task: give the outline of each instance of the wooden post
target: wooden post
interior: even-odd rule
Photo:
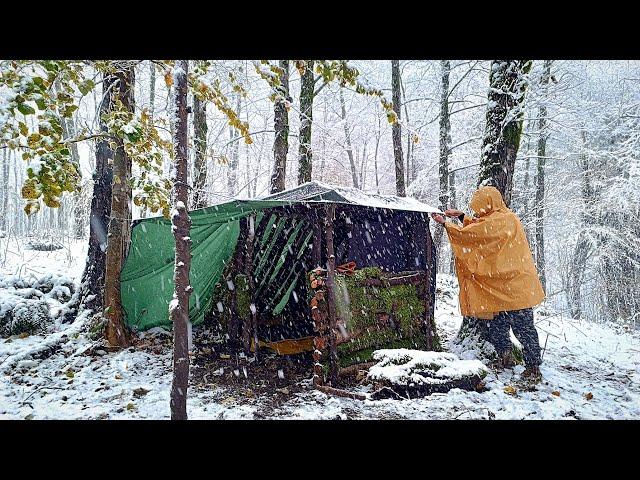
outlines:
[[[329,318],[329,380],[332,386],[336,386],[338,381],[339,370],[337,350],[337,321],[336,298],[335,269],[335,258],[333,240],[333,236],[335,213],[335,205],[331,204],[326,207],[325,230],[325,238],[327,261],[327,279],[326,281]]]
[[[317,209],[315,209],[314,216],[316,220],[313,225],[313,239],[312,256],[313,268],[320,266],[321,260],[322,231],[321,230],[320,216]]]
[[[435,334],[434,327],[434,313],[435,277],[437,269],[435,253],[433,249],[433,244],[429,228],[429,219],[427,216],[425,224],[425,268],[427,275],[427,284],[424,291],[425,312],[424,325],[427,342],[426,346],[428,350],[433,350],[433,342]]]
[[[233,256],[233,267],[230,276],[225,279],[234,283],[236,275],[245,271],[245,249],[248,227],[246,220],[241,219],[239,236],[236,249]],[[237,351],[241,346],[240,331],[241,327],[239,315],[237,308],[237,286],[234,286],[231,296],[230,315],[228,328],[229,342],[234,351]]]
[[[252,267],[248,279],[248,286],[249,284],[251,302],[250,307],[252,321],[253,341],[255,348],[254,358],[258,358],[259,343],[258,336],[258,314],[256,304],[254,279],[253,276],[253,271]],[[251,215],[248,221],[249,225],[248,240],[250,248],[248,249],[251,266],[253,264],[253,256],[255,233],[255,215]]]
[[[254,288],[253,267],[253,257],[255,230],[255,226],[252,215],[247,220],[247,236],[245,244],[245,273],[251,301],[251,322],[244,321],[242,329],[243,344],[245,351],[250,352],[252,329],[254,342],[257,336],[257,323],[256,318],[257,312],[255,308]],[[256,356],[258,347],[257,342],[255,343],[256,351]]]
[[[311,314],[314,326],[315,337],[313,341],[314,345],[313,358],[314,362],[313,371],[313,384],[316,388],[324,384],[324,375],[322,362],[323,352],[326,347],[327,330],[326,305],[327,307],[326,285],[326,281],[324,287],[319,285],[315,288],[312,287],[317,304],[311,306]],[[323,207],[318,207],[314,209],[313,239],[312,256],[313,270],[321,266],[322,230],[322,220],[327,210]]]

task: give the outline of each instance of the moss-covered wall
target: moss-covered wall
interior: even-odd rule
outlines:
[[[370,267],[358,270],[352,275],[336,274],[336,308],[338,315],[338,328],[344,341],[337,346],[341,367],[370,360],[373,351],[383,348],[405,348],[426,349],[428,344],[424,330],[425,306],[423,289],[418,285],[408,284],[393,286],[362,286],[366,279],[384,279],[387,275],[378,268]],[[437,336],[434,343],[436,351],[440,349]]]

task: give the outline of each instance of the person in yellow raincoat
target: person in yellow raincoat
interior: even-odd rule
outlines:
[[[447,217],[458,217],[462,222],[462,226],[446,221],[441,215],[433,214],[434,220],[443,224],[447,232],[455,258],[456,269],[460,288],[459,298],[461,311],[464,316],[488,322],[489,341],[494,345],[503,366],[510,366],[511,342],[509,336],[510,327],[523,346],[523,353],[526,369],[523,375],[540,378],[540,348],[538,335],[534,325],[532,307],[542,302],[545,296],[533,259],[525,233],[519,219],[505,204],[501,194],[494,186],[480,187],[473,195],[470,204],[475,216],[470,217],[458,210],[448,210],[444,212]]]

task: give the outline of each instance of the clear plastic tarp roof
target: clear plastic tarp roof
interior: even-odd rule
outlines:
[[[340,203],[352,204],[369,207],[430,213],[442,213],[439,209],[424,203],[414,198],[369,193],[350,187],[336,186],[313,181],[301,185],[297,187],[264,197],[260,200],[298,201]]]

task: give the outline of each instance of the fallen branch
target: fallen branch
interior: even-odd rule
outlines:
[[[352,365],[347,367],[341,368],[339,372],[340,376],[347,376],[357,374],[361,370],[367,370],[378,362],[368,362]]]
[[[353,399],[360,400],[364,400],[368,399],[368,396],[364,394],[349,392],[345,390],[331,387],[324,385],[315,385],[316,389],[326,394]]]

